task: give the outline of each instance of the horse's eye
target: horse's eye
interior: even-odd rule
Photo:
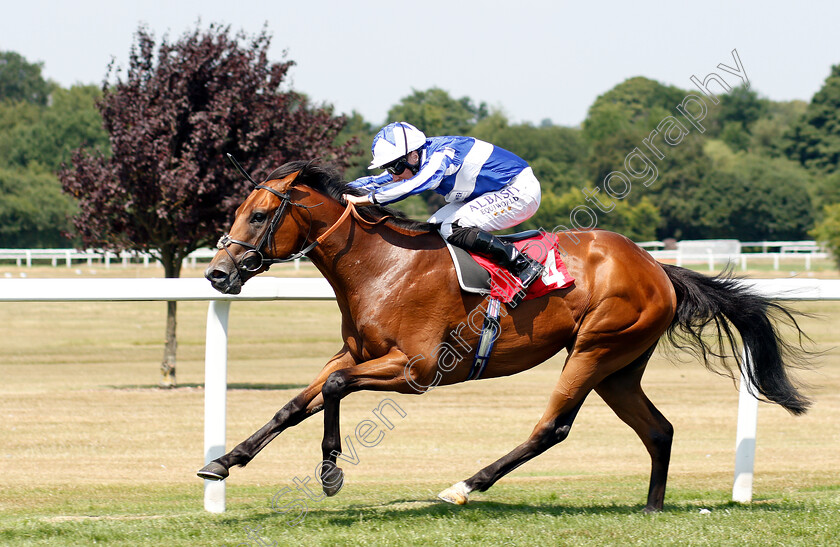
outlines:
[[[267,217],[265,213],[259,212],[254,212],[251,218],[251,222],[256,223],[261,223],[265,221]]]

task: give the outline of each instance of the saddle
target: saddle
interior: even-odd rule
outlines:
[[[499,317],[501,310],[501,302],[509,303],[519,291],[521,284],[508,271],[485,258],[474,254],[446,242],[455,267],[460,286],[463,291],[490,296],[484,316],[484,320],[467,380],[481,379],[500,331]],[[575,281],[569,274],[557,250],[557,235],[534,230],[499,237],[504,241],[515,246],[521,251],[545,265],[543,275],[532,283],[522,301],[536,298],[555,290],[569,287]]]
[[[505,270],[483,257],[468,252],[447,242],[447,247],[451,255],[461,289],[466,292],[491,296],[505,303],[509,302],[518,290],[518,282]],[[530,286],[523,300],[533,299],[558,289],[567,288],[575,281],[569,274],[556,248],[556,235],[536,230],[530,230],[514,234],[498,237],[507,243],[515,245],[519,250],[540,261],[545,267],[543,275]]]

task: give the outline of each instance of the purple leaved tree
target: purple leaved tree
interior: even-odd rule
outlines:
[[[137,250],[151,253],[163,265],[166,278],[179,277],[183,259],[197,248],[212,245],[231,220],[234,210],[251,188],[226,162],[225,155],[230,152],[254,175],[265,174],[287,161],[316,158],[343,168],[350,156],[351,142],[338,146],[335,138],[346,122],[328,107],[310,105],[306,97],[282,86],[293,61],[274,63],[268,61],[270,38],[265,31],[254,37],[230,33],[230,28],[212,25],[205,32],[197,28],[170,44],[164,36],[158,46],[146,27],[138,29],[126,73],[109,67],[98,106],[110,137],[110,156],[79,149],[59,175],[64,190],[79,200],[74,225],[85,246],[116,250]],[[176,302],[167,302],[166,338],[161,385],[176,385]]]

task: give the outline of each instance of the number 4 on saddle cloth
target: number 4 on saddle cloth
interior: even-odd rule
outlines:
[[[521,289],[520,282],[505,269],[485,258],[471,253],[447,243],[462,290],[490,296],[485,313],[485,317],[472,365],[467,380],[480,379],[487,364],[495,341],[501,332],[498,320],[501,302],[510,303]],[[537,298],[555,290],[569,287],[574,281],[568,272],[557,250],[557,235],[533,230],[500,237],[505,242],[513,245],[544,265],[543,275],[531,284],[521,301]]]
[[[503,303],[509,303],[521,288],[519,282],[504,268],[497,265],[488,259],[471,253],[446,243],[454,263],[461,289],[467,292],[489,295]],[[545,268],[542,276],[533,282],[522,300],[528,300],[542,296],[552,291],[569,287],[575,281],[568,272],[557,250],[557,235],[533,230],[505,236],[496,236],[509,244],[513,244],[521,251],[543,264]]]

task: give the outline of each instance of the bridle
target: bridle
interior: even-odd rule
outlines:
[[[254,190],[265,190],[277,196],[281,202],[280,206],[276,209],[267,228],[263,233],[256,245],[231,238],[228,233],[223,234],[215,247],[226,252],[236,267],[238,272],[243,271],[254,272],[265,266],[267,270],[272,264],[292,261],[303,257],[318,244],[317,240],[288,257],[280,259],[276,258],[267,259],[263,256],[262,251],[266,244],[270,245],[269,250],[273,250],[273,236],[287,210],[289,205],[295,206],[306,210],[309,214],[309,230],[304,241],[304,246],[311,232],[313,219],[309,210],[319,205],[309,206],[292,201],[290,195],[276,190],[264,184],[257,184],[231,154],[227,154],[227,158],[236,169],[254,186]],[[237,244],[246,249],[246,253],[237,262],[234,258],[229,249],[230,244]]]
[[[271,180],[263,184],[257,184],[232,155],[227,154],[228,159],[237,170],[254,186],[254,190],[265,190],[277,196],[281,202],[280,206],[276,209],[267,228],[256,245],[231,238],[228,233],[223,234],[215,247],[226,252],[237,269],[237,274],[241,276],[240,271],[255,272],[265,267],[266,271],[272,264],[290,262],[303,257],[322,242],[338,228],[351,213],[359,221],[371,226],[378,224],[389,217],[383,217],[374,222],[362,218],[352,203],[348,202],[345,210],[337,221],[323,234],[307,245],[310,236],[312,232],[313,218],[310,210],[324,203],[320,203],[310,206],[292,201],[291,196],[265,185]],[[309,227],[300,250],[285,258],[265,258],[261,250],[269,244],[269,251],[273,250],[275,232],[287,210],[289,205],[306,210],[309,215]],[[247,249],[239,261],[235,260],[229,249],[230,244],[236,244]]]

